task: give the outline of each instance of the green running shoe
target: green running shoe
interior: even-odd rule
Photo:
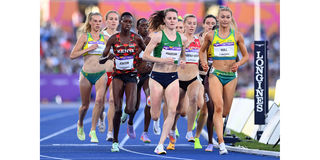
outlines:
[[[112,145],[111,152],[119,152],[119,144],[116,142],[115,141]]]
[[[175,130],[176,138],[179,138],[180,134],[179,136],[179,132],[177,128],[177,126]]]
[[[79,120],[77,123],[77,136],[79,140],[84,141],[85,139],[84,127],[82,126],[81,128],[79,125]]]
[[[195,138],[194,147],[194,149],[202,149],[202,147],[200,143],[199,138]]]
[[[99,142],[96,135],[96,131],[95,130],[91,130],[89,134],[89,137],[91,137],[91,142],[96,143],[98,143]]]
[[[197,120],[198,119],[200,114],[200,110],[199,110],[196,115],[195,120],[193,125],[192,130],[194,130],[196,126]]]

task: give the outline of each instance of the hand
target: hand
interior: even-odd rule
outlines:
[[[104,64],[108,59],[108,57],[104,57],[102,55],[99,59],[99,64]]]
[[[201,65],[204,71],[207,72],[209,68],[207,62],[205,61],[206,62],[201,62]]]
[[[88,49],[89,51],[94,50],[98,48],[98,44],[95,44],[91,45]]]
[[[240,64],[238,63],[240,62],[235,62],[237,63],[233,63],[231,69],[232,72],[236,72],[238,69]]]
[[[107,58],[109,59],[107,60],[111,60],[116,56],[114,54],[110,53],[110,54]]]
[[[184,60],[180,60],[180,64],[179,64],[182,69],[184,69],[184,67],[186,63]]]
[[[173,58],[163,58],[162,61],[163,63],[168,64],[174,64],[174,62]]]

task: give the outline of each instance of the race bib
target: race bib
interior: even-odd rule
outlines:
[[[95,42],[93,41],[89,41],[88,44],[88,48],[93,45],[96,44],[98,44],[98,47],[94,50],[89,51],[88,54],[102,54],[105,48],[105,45],[103,41],[99,41]]]
[[[119,58],[121,57],[115,57],[116,69],[121,70],[131,70],[133,67],[134,56],[122,56],[124,57]]]
[[[177,62],[179,61],[179,59],[181,52],[181,47],[174,47],[164,46],[161,52],[161,58],[173,58],[174,61]]]
[[[189,62],[194,63],[198,63],[199,59],[199,49],[195,49],[189,50],[191,49],[186,49],[186,60],[187,64]]]
[[[227,43],[217,44],[219,43],[214,44],[214,56],[221,57],[233,57],[234,55],[234,42],[225,42]]]

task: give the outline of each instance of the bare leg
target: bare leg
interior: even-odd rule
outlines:
[[[104,79],[106,72],[104,75],[100,77],[100,79],[96,82],[95,86],[96,92],[95,105],[93,109],[92,116],[92,121],[91,130],[94,130],[95,132],[96,128],[97,122],[104,107],[104,101],[106,86],[106,82],[105,77]]]
[[[166,120],[164,121],[163,128],[163,132],[161,133],[161,137],[159,142],[158,145],[161,144],[163,145],[166,138],[169,132],[169,131],[173,124],[175,115],[176,113],[176,108],[178,104],[179,96],[179,89],[178,91],[179,85],[178,80],[174,80],[165,90],[165,95],[167,103],[168,110],[168,114]]]
[[[120,125],[120,121],[122,113],[122,100],[124,92],[124,90],[123,81],[117,78],[114,78],[112,84],[113,82],[113,90],[114,100],[115,112],[113,120],[114,134],[113,142],[118,142],[118,137]]]
[[[79,109],[79,126],[82,127],[83,125],[83,121],[89,107],[90,101],[90,97],[92,86],[90,82],[80,73],[80,78],[79,85],[80,89],[81,103],[82,103]]]
[[[213,121],[216,131],[218,138],[219,144],[224,142],[223,137],[223,120],[222,116],[224,103],[223,100],[223,87],[221,83],[217,77],[213,75],[210,75],[209,79],[209,83],[210,95],[213,101],[214,105],[215,109],[214,107]]]
[[[187,115],[188,117],[188,124],[187,131],[192,131],[192,129],[195,119],[197,112],[198,96],[199,92],[199,88],[201,84],[202,83],[198,80],[197,80],[193,82],[188,86],[187,95],[188,93],[189,102]]]
[[[112,132],[113,130],[113,120],[115,112],[114,99],[113,94],[113,90],[112,83],[111,81],[109,88],[109,106],[107,114],[108,126],[108,132]]]

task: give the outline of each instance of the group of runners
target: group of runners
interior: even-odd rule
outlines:
[[[155,12],[149,17],[139,19],[136,24],[137,33],[133,31],[134,17],[131,13],[125,12],[120,15],[115,11],[109,11],[105,16],[106,28],[102,28],[103,16],[98,12],[89,13],[85,22],[83,33],[78,39],[70,55],[71,60],[83,56],[84,62],[80,75],[79,82],[81,101],[81,105],[79,109],[79,119],[77,123],[77,136],[79,140],[85,140],[86,134],[84,133],[83,120],[89,107],[92,86],[94,85],[96,93],[95,102],[92,114],[92,122],[89,136],[92,142],[97,143],[96,128],[103,133],[106,129],[105,118],[107,117],[108,128],[106,140],[113,142],[111,152],[119,152],[119,143],[118,136],[121,123],[125,122],[128,115],[127,133],[130,138],[137,138],[133,125],[134,117],[140,106],[140,94],[142,88],[146,98],[144,110],[145,117],[144,122],[144,130],[140,139],[145,143],[150,143],[148,130],[151,119],[155,122],[153,128],[154,134],[161,135],[157,147],[153,150],[157,154],[166,154],[164,143],[168,136],[170,142],[166,149],[175,150],[176,139],[179,135],[177,121],[180,116],[187,116],[187,125],[186,141],[194,143],[194,149],[202,149],[199,139],[202,128],[207,122],[208,138],[208,144],[205,151],[213,151],[212,139],[214,126],[218,138],[220,154],[228,154],[223,138],[223,118],[229,114],[231,107],[237,82],[237,69],[248,61],[248,55],[242,34],[238,32],[231,10],[227,7],[220,7],[217,17],[210,15],[204,17],[202,25],[203,29],[201,33],[195,34],[197,27],[197,16],[187,13],[183,18],[179,16],[177,10],[171,8]],[[105,110],[106,94],[109,87],[109,107],[106,115]],[[160,129],[159,123],[162,107],[163,113],[163,125]],[[125,93],[125,106],[123,110],[122,101]],[[192,133],[196,122],[196,135]],[[241,59],[237,54],[239,49],[241,53]],[[120,31],[116,30],[120,22]]]

